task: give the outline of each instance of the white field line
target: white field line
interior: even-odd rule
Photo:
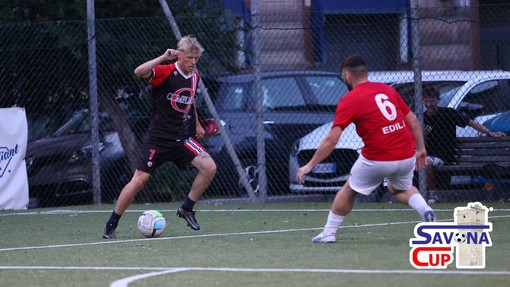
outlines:
[[[176,268],[162,267],[97,267],[59,266],[0,266],[0,270],[69,270],[92,271],[103,271],[107,270],[120,271],[132,270],[133,271],[153,271],[148,273],[139,274],[117,280],[111,283],[109,287],[125,287],[135,281],[145,279],[151,277],[186,271],[205,271],[228,272],[240,272],[265,273],[269,272],[276,273],[303,273],[360,274],[371,274],[390,275],[409,274],[416,275],[420,274],[427,275],[471,275],[494,276],[510,276],[510,271],[487,271],[481,270],[477,271],[471,270],[401,270],[359,269],[303,269],[281,268],[240,268],[218,267],[180,267]]]
[[[386,269],[376,270],[370,269],[329,269],[275,268],[241,268],[219,267],[139,267],[111,266],[105,266],[101,267],[95,266],[0,266],[0,270],[72,270],[95,271],[106,271],[110,270],[115,271],[149,271],[162,272],[195,271],[220,271],[243,272],[298,272],[321,273],[361,273],[400,274],[431,274],[472,275],[510,275],[510,271],[497,271],[475,270],[422,270],[414,269],[410,270]]]
[[[38,211],[32,211],[5,213],[1,213],[0,216],[9,216],[32,215],[51,215],[74,214],[101,213],[111,214],[112,210],[75,210],[67,209],[69,210],[57,209],[58,210]],[[220,212],[218,213],[227,212],[329,212],[329,209],[203,209],[205,210],[198,209],[196,213]],[[352,212],[405,212],[414,211],[413,209],[403,208],[402,209],[397,208],[393,209],[353,209]],[[510,209],[503,208],[501,209],[495,209],[490,213],[497,212],[510,212]],[[453,212],[453,209],[435,209],[436,212]],[[126,210],[126,213],[141,213],[146,210]],[[175,209],[165,210],[157,209],[163,213],[168,212],[175,212]]]
[[[0,252],[22,250],[45,249],[53,248],[76,247],[109,244],[138,242],[142,241],[147,242],[147,240],[174,240],[185,239],[202,238],[213,237],[236,236],[250,235],[269,234],[292,232],[309,231],[322,229],[322,226],[317,228],[309,228],[291,229],[275,230],[240,232],[228,233],[210,234],[194,235],[170,237],[146,238],[123,240],[104,240],[96,242],[73,244],[63,244],[39,246],[14,247],[12,248],[1,248]],[[418,223],[420,221],[407,221],[403,222],[382,223],[346,226],[342,226],[341,229],[350,228],[370,227],[379,226],[397,225],[414,223]]]
[[[273,230],[257,231],[245,232],[223,233],[182,236],[153,238],[146,238],[123,240],[104,240],[96,242],[73,244],[62,244],[38,246],[13,247],[11,248],[0,248],[0,252],[23,250],[45,249],[56,248],[77,247],[110,244],[128,243],[152,240],[171,240],[188,239],[214,237],[235,236],[269,234],[292,232],[309,231],[316,230],[320,230],[324,227],[318,227],[316,228],[307,228],[293,229]],[[401,222],[393,222],[369,224],[364,224],[344,226],[340,227],[340,229],[356,228],[368,227],[385,226],[419,223],[421,221],[405,221]],[[490,218],[510,218],[510,215],[503,215],[501,216],[494,216]],[[447,219],[443,220],[439,220],[438,222],[443,221],[451,221],[454,219]]]
[[[284,268],[241,268],[219,267],[142,267],[134,266],[132,267],[120,266],[43,266],[0,266],[0,270],[23,270],[27,269],[32,270],[72,270],[95,271],[106,271],[110,270],[115,271],[155,271],[157,272],[175,270],[180,271],[221,271],[244,272],[300,272],[323,273],[361,273],[404,274],[443,274],[466,275],[510,275],[510,271],[497,271],[475,270],[424,270],[412,269],[408,270],[388,269],[381,270],[361,269],[306,269]]]
[[[120,279],[111,283],[109,287],[126,287],[131,283],[135,281],[161,275],[186,271],[209,271],[232,272],[258,272],[265,273],[270,272],[305,273],[344,273],[357,274],[361,273],[366,274],[435,274],[433,275],[441,274],[456,275],[462,272],[462,275],[468,274],[483,275],[510,275],[510,272],[500,271],[490,271],[486,273],[485,272],[467,273],[472,271],[451,271],[439,272],[419,270],[371,270],[339,269],[268,269],[246,268],[213,268],[192,267],[188,268],[174,268],[163,271],[140,274]],[[489,273],[495,273],[493,274],[487,274]]]
[[[275,273],[336,273],[361,274],[382,274],[386,275],[405,274],[410,274],[445,275],[510,275],[510,271],[464,271],[442,270],[381,270],[359,269],[298,269],[262,268],[225,268],[185,267],[180,268],[172,268],[162,271],[140,274],[120,279],[111,283],[109,287],[126,287],[131,283],[135,281],[161,275],[186,271],[209,271],[232,272],[251,272],[266,273],[270,272]]]
[[[231,272],[257,272],[264,273],[268,272],[279,273],[336,273],[359,274],[381,274],[385,275],[406,274],[443,275],[480,275],[505,276],[510,275],[510,271],[492,271],[454,270],[393,270],[389,269],[385,270],[371,269],[296,269],[288,268],[284,269],[280,268],[239,268],[217,267],[181,267],[177,268],[159,267],[91,267],[61,266],[0,266],[0,270],[70,270],[93,271],[103,271],[107,270],[120,271],[132,270],[133,271],[154,271],[128,277],[112,282],[111,287],[124,287],[135,281],[151,277],[172,273],[187,271],[208,271]]]
[[[183,271],[189,271],[189,269],[183,268],[171,268],[173,269],[168,269],[164,271],[153,272],[135,275],[133,276],[123,278],[115,281],[110,284],[110,287],[126,287],[132,282],[148,278],[171,273],[175,273]]]
[[[29,269],[42,270],[134,270],[138,271],[143,270],[152,272],[140,274],[120,279],[111,283],[110,287],[126,287],[132,282],[156,276],[185,271],[209,271],[232,272],[296,272],[319,273],[339,273],[362,274],[426,274],[435,275],[439,274],[458,275],[510,275],[510,271],[486,271],[418,270],[379,270],[357,269],[264,269],[242,268],[216,268],[194,267],[166,268],[168,267],[84,267],[62,266],[0,266],[0,270],[25,270]],[[76,247],[106,244],[136,242],[144,240],[172,240],[224,236],[235,236],[278,233],[315,230],[323,229],[321,228],[304,228],[300,229],[273,230],[249,232],[241,232],[222,234],[214,234],[158,238],[150,239],[116,240],[77,244],[69,244],[8,248],[0,249],[0,252],[7,251],[71,247]],[[323,212],[329,210],[323,209],[252,209],[250,210],[201,210],[201,212],[287,212],[291,211],[296,212]],[[86,211],[64,210],[54,210],[45,212],[29,212],[17,213],[17,215],[66,214],[87,213],[109,213],[111,211]],[[417,223],[420,221],[407,221],[405,222],[399,222],[343,226],[342,229],[406,224]],[[384,211],[388,212],[405,211],[411,211],[411,209],[358,209],[352,211]],[[508,218],[510,216],[494,216],[490,218]],[[141,212],[144,210],[131,210],[128,212]],[[15,213],[0,214],[1,215],[16,215]],[[498,209],[493,211],[510,211]],[[446,211],[452,211],[448,209]]]
[[[0,214],[0,216],[8,216],[31,215],[50,215],[73,214],[102,213],[110,214],[113,210],[63,210],[59,209],[56,210],[24,212],[6,213]],[[218,212],[220,213],[225,212],[328,212],[330,209],[216,209],[212,210],[208,209],[204,210],[197,209],[196,211],[197,213],[206,212]],[[370,210],[371,209],[357,210],[352,210],[355,211],[376,211],[374,210],[383,211],[409,211],[412,209],[392,209],[394,210],[386,209],[381,209],[383,210],[376,209]],[[127,213],[141,213],[146,210],[137,210],[129,209],[124,212]],[[158,209],[161,213],[175,212],[174,208],[170,210]],[[453,208],[452,210],[447,210],[453,212]]]

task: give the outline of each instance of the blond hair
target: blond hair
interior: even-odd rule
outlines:
[[[178,42],[177,45],[177,49],[180,51],[198,51],[200,56],[204,51],[204,49],[202,46],[198,41],[195,36],[191,35],[190,35],[182,37]]]

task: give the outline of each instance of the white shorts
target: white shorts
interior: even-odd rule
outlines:
[[[357,192],[367,196],[374,191],[383,181],[386,177],[390,181],[397,190],[407,190],[411,188],[413,179],[416,159],[414,156],[407,159],[395,161],[377,161],[369,160],[360,155],[351,169],[351,174],[349,178],[350,187]]]

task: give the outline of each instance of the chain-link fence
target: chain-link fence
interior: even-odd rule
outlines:
[[[310,173],[305,184],[298,184],[295,179],[297,169],[308,161],[331,126],[337,101],[348,91],[338,71],[340,59],[352,53],[362,54],[370,65],[370,79],[394,85],[421,119],[425,116],[421,99],[423,92],[416,80],[435,87],[440,93],[439,105],[452,108],[496,131],[509,131],[509,121],[504,112],[510,110],[510,71],[510,43],[508,35],[510,5],[485,5],[473,7],[402,9],[382,11],[362,10],[349,13],[321,10],[313,5],[265,1],[259,16],[202,6],[176,17],[174,24],[166,17],[96,19],[97,73],[99,112],[101,202],[113,202],[133,174],[133,163],[151,114],[151,90],[146,81],[135,78],[132,71],[140,64],[161,54],[178,42],[171,25],[176,24],[181,34],[194,34],[207,49],[198,65],[206,88],[200,91],[198,105],[200,117],[215,119],[221,133],[201,141],[218,165],[218,173],[202,199],[274,200],[280,198],[310,200],[329,198],[343,183],[363,144],[352,127],[347,128],[333,154]],[[90,133],[87,21],[51,22],[1,24],[0,29],[0,83],[1,107],[20,106],[26,109],[29,125],[29,143],[26,157],[31,197],[36,198],[41,206],[93,203],[92,165]],[[440,201],[505,198],[510,176],[508,169],[509,145],[501,139],[495,157],[489,157],[483,148],[476,156],[493,161],[472,160],[459,164],[455,157],[446,165],[465,164],[470,168],[438,172],[437,188]],[[186,196],[196,172],[192,167],[181,171],[170,163],[157,170],[136,200],[140,202],[164,202],[182,199]],[[468,126],[456,128],[457,137],[486,137]],[[375,194],[360,200],[391,200],[383,185]],[[214,109],[203,100],[206,95],[213,101]],[[421,191],[428,196],[427,189],[422,180]],[[496,172],[486,168],[491,163],[495,164]],[[446,146],[449,141],[435,144]]]

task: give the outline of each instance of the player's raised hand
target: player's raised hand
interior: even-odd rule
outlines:
[[[137,67],[134,72],[136,77],[148,79],[152,76],[152,69],[156,66],[162,64],[167,61],[177,59],[178,55],[179,55],[179,51],[174,49],[167,49],[162,55],[146,62]]]
[[[177,59],[179,52],[178,50],[172,49],[167,49],[163,55],[161,56],[165,61],[168,60],[172,60]]]

